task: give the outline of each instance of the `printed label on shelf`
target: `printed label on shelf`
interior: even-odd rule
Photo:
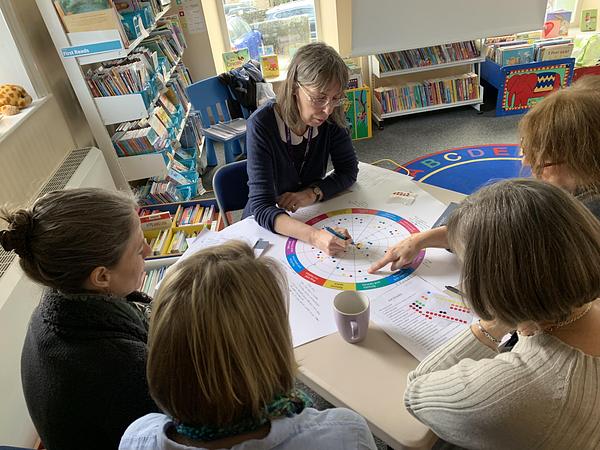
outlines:
[[[80,45],[70,47],[66,47],[61,49],[62,56],[65,58],[72,58],[94,54],[102,53],[111,51],[120,50],[123,48],[120,40],[110,40],[112,41],[99,42]]]

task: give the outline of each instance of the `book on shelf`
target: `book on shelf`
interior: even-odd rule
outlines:
[[[597,22],[598,10],[596,9],[586,9],[581,12],[580,27],[580,31],[596,31],[597,26]]]
[[[543,26],[542,38],[546,39],[549,38],[554,38],[560,36],[560,26],[561,20],[546,20]]]
[[[167,267],[163,266],[163,267],[152,269],[146,272],[142,280],[140,290],[147,295],[152,296],[154,295],[157,286],[164,276],[166,272]]]
[[[557,59],[570,58],[574,47],[574,42],[568,42],[566,43],[560,43],[553,45],[548,45],[539,47],[536,60],[541,61],[553,60]]]
[[[563,9],[563,10],[552,11],[546,13],[546,22],[557,22],[558,28],[557,35],[564,36],[568,35],[569,25],[571,21],[572,11],[568,11]],[[552,37],[551,35],[546,37]]]
[[[522,37],[527,39],[512,39],[509,35],[507,40],[500,40],[507,37],[488,38],[485,53],[487,58],[492,60],[502,66],[521,64],[525,64],[536,61],[543,61],[566,58],[570,57],[573,49],[573,39],[561,36],[553,38],[537,39],[529,39],[539,35],[533,31],[526,33],[520,33],[514,36]]]
[[[262,73],[264,78],[271,77],[275,77],[279,76],[279,68],[278,57],[275,53],[270,55],[261,55],[260,60]]]
[[[160,212],[153,212],[145,211],[142,213],[140,213],[140,217],[141,229],[144,231],[166,228],[170,227],[172,221],[171,219],[171,215],[168,211]]]
[[[471,72],[465,74],[415,82],[406,83],[401,85],[375,88],[374,93],[383,113],[389,113],[417,109],[435,105],[456,103],[456,102],[479,99],[479,79],[476,73]]]
[[[519,45],[509,45],[498,48],[496,52],[495,59],[498,64],[502,66],[510,65],[525,64],[534,61],[534,44],[521,44]]]
[[[134,12],[149,7],[153,15],[156,15],[163,10],[165,5],[161,5],[160,0],[112,0],[116,8],[119,13]]]
[[[480,54],[475,41],[460,42],[421,48],[377,54],[375,56],[381,67],[381,72],[389,72],[419,67],[423,67],[469,59],[477,58]]]
[[[517,40],[523,40],[528,41],[526,42],[530,44],[536,41],[542,39],[542,31],[540,30],[533,30],[535,31],[524,32],[518,33],[515,35]]]
[[[250,56],[248,47],[236,50],[227,52],[223,52],[222,56],[226,72],[231,70],[242,66],[246,63],[250,61]]]

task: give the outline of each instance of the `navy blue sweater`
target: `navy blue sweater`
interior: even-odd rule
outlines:
[[[273,232],[276,215],[287,213],[276,205],[276,198],[286,192],[297,192],[313,184],[319,186],[323,193],[323,199],[329,198],[354,184],[358,173],[358,161],[348,131],[333,123],[327,121],[318,127],[318,134],[312,138],[309,153],[300,178],[298,168],[306,147],[306,139],[299,145],[291,147],[294,154],[290,154],[286,142],[281,139],[278,129],[274,108],[275,102],[269,102],[254,112],[247,122],[247,141],[249,201],[244,211],[244,217],[253,214],[259,224]],[[334,170],[329,176],[325,177],[329,156]]]

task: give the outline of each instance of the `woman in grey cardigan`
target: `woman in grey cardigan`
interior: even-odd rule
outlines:
[[[510,180],[487,187],[467,199],[452,215],[448,224],[449,243],[462,262],[462,288],[466,300],[481,319],[427,358],[410,374],[405,399],[407,410],[446,441],[464,448],[479,449],[600,449],[600,305],[597,299],[600,295],[600,222],[575,198],[557,187],[536,180]],[[499,353],[498,347],[504,335],[516,329],[521,337],[511,352]]]

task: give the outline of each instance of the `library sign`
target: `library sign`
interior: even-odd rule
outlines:
[[[123,49],[121,40],[109,40],[111,41],[98,42],[62,48],[61,49],[61,53],[64,58],[72,58],[113,51]]]
[[[487,183],[494,180],[530,176],[530,171],[528,167],[523,167],[519,146],[515,144],[493,144],[489,145],[454,148],[435,153],[429,154],[411,161],[403,165],[406,170],[400,167],[396,170],[401,173],[407,173],[416,181],[463,193],[468,195]]]

